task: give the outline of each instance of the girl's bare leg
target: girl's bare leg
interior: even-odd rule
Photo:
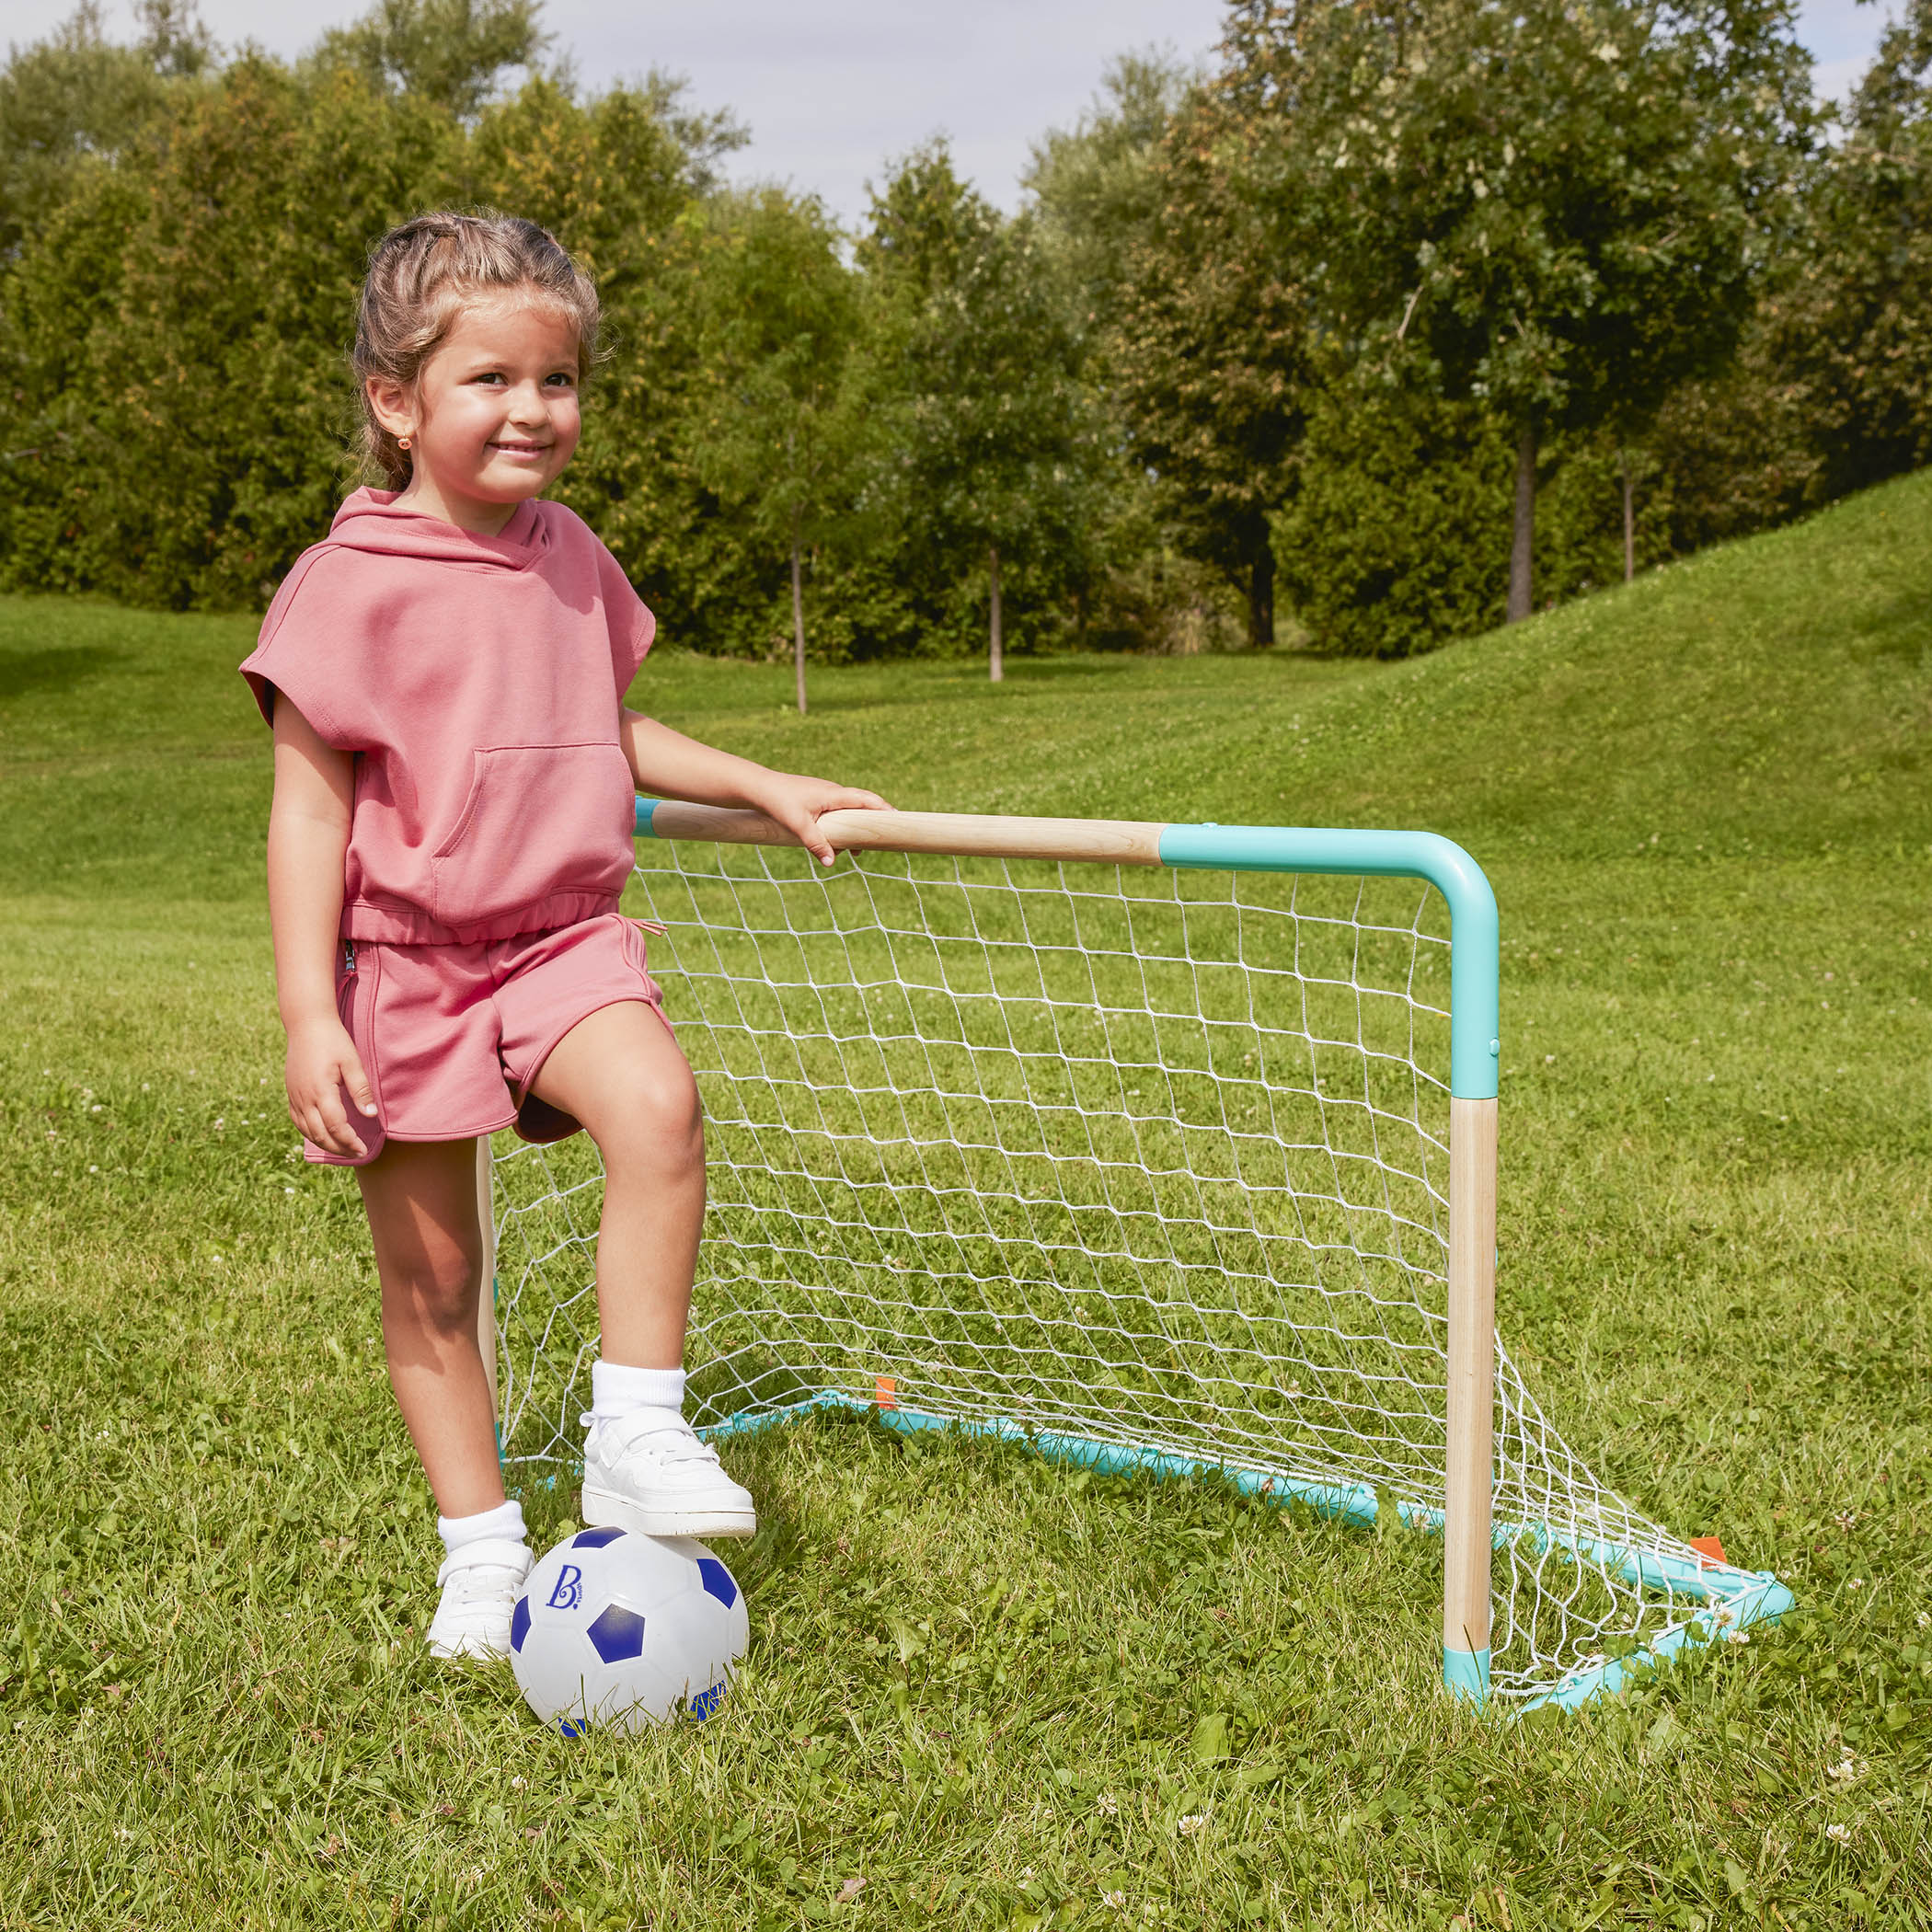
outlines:
[[[604,1360],[639,1368],[677,1368],[682,1363],[705,1200],[705,1164],[702,1121],[696,1085],[683,1053],[658,1015],[642,1002],[622,1002],[588,1015],[553,1049],[532,1086],[538,1098],[580,1120],[598,1147],[607,1174],[595,1267]]]
[[[357,1171],[371,1226],[382,1294],[382,1326],[392,1386],[442,1515],[454,1519],[491,1509],[504,1502],[489,1386],[477,1336],[477,1297],[482,1289],[483,1245],[477,1203],[475,1140],[433,1143],[389,1142],[376,1160]]]

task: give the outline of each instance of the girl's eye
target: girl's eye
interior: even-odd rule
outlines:
[[[554,373],[546,379],[547,385],[566,388],[574,386],[575,377],[568,372]]]

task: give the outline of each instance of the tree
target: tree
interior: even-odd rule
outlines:
[[[1157,213],[1160,187],[1156,166],[1162,140],[1187,99],[1192,75],[1167,58],[1150,53],[1124,56],[1108,67],[1098,98],[1072,130],[1052,130],[1033,145],[1024,179],[1043,255],[1062,282],[1077,325],[1092,332],[1087,352],[1096,361],[1105,357],[1107,329],[1121,313],[1130,280],[1129,258]]]
[[[153,133],[113,164],[89,167],[28,246],[8,281],[9,335],[21,354],[23,442],[41,454],[14,466],[8,572],[17,580],[182,607],[234,608],[265,601],[282,569],[324,528],[351,466],[345,453],[356,407],[341,364],[370,238],[421,203],[424,185],[446,181],[455,129],[446,117],[405,109],[340,71],[305,86],[277,62],[241,57],[207,84],[179,92]]]
[[[310,58],[319,65],[353,67],[379,87],[432,103],[461,120],[474,119],[507,68],[534,67],[550,38],[536,26],[542,0],[378,0],[369,12],[351,26],[326,31]]]
[[[1609,420],[1635,430],[1685,377],[1719,366],[1731,352],[1755,295],[1760,221],[1789,181],[1810,139],[1809,58],[1793,40],[1787,0],[1681,0],[1666,11],[1612,0],[1370,0],[1350,6],[1246,0],[1240,46],[1268,91],[1291,103],[1319,191],[1304,207],[1321,248],[1319,302],[1328,326],[1358,360],[1487,404],[1511,424],[1517,452],[1508,616],[1529,613],[1538,444],[1553,427],[1588,430]]]
[[[1824,467],[1823,489],[1832,495],[1880,480],[1932,458],[1932,0],[1911,0],[1905,17],[1885,32],[1874,63],[1849,101],[1843,139],[1823,159],[1801,248],[1802,271],[1779,292],[1770,346],[1781,369],[1803,382]]]
[[[1003,679],[1005,647],[1003,569],[1077,546],[1088,455],[1078,374],[1080,343],[1058,301],[1032,224],[1006,220],[957,178],[943,142],[910,155],[874,199],[872,226],[860,256],[874,287],[878,345],[892,393],[881,413],[895,458],[884,479],[918,531],[965,570],[976,563],[986,572],[989,676]]]
[[[1236,57],[1211,82],[1187,95],[1150,151],[1146,183],[1138,195],[1138,230],[1121,251],[1118,303],[1106,333],[1105,361],[1136,457],[1156,477],[1167,519],[1180,549],[1222,571],[1248,604],[1249,643],[1261,648],[1274,643],[1274,558],[1270,520],[1292,491],[1294,454],[1304,432],[1310,371],[1310,313],[1302,257],[1293,243],[1295,153],[1272,122],[1272,103],[1255,98],[1252,67]]]
[[[213,60],[213,46],[191,8],[178,0],[137,0],[135,11],[143,34],[132,47],[107,40],[98,0],[83,0],[73,16],[45,40],[13,52],[0,75],[0,261],[17,256],[24,238],[63,202],[79,168],[89,163],[109,164],[132,146],[163,112],[174,86],[199,78]]]
[[[1284,587],[1317,650],[1349,655],[1401,658],[1489,627],[1502,615],[1502,602],[1489,558],[1508,532],[1508,512],[1495,487],[1511,462],[1503,432],[1482,407],[1377,383],[1370,374],[1325,385],[1311,407],[1298,487],[1277,523]]]
[[[853,278],[840,258],[840,236],[816,198],[798,200],[773,187],[715,203],[704,273],[702,353],[707,388],[694,433],[699,468],[724,499],[740,503],[753,535],[788,548],[797,707],[802,716],[807,707],[803,562],[806,548],[825,535],[848,495],[844,484],[855,439],[857,412],[849,406],[845,378],[857,320]]]

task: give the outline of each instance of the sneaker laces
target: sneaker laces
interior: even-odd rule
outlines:
[[[649,1451],[667,1465],[719,1465],[716,1450],[700,1439],[679,1411],[641,1409],[619,1417],[598,1418],[592,1412],[581,1416],[581,1425],[592,1432],[592,1442],[600,1442],[608,1434],[613,1445],[627,1451],[649,1443]]]

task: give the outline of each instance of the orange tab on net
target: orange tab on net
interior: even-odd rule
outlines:
[[[875,1406],[881,1409],[896,1409],[898,1403],[895,1378],[883,1375],[875,1376]]]
[[[1721,1540],[1716,1535],[1703,1537],[1687,1538],[1688,1547],[1714,1563],[1728,1565],[1728,1560]]]

